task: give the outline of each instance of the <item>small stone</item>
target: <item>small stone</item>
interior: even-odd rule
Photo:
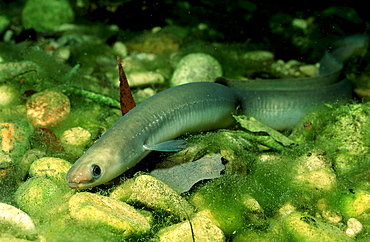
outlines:
[[[167,33],[163,31],[159,31],[154,33],[148,32],[141,35],[137,37],[129,42],[125,43],[128,48],[130,52],[135,51],[147,53],[153,53],[158,54],[171,53],[179,50],[182,41],[177,34]]]
[[[31,177],[42,176],[49,178],[53,180],[64,181],[67,173],[71,166],[71,164],[67,161],[59,158],[49,157],[43,157],[33,162],[31,166],[30,167],[29,174]]]
[[[52,31],[58,26],[62,24],[67,23],[73,22],[74,18],[74,13],[72,8],[68,0],[47,0],[43,1],[33,0],[28,0],[25,5],[22,12],[22,19],[23,25],[27,28],[33,28],[38,31]]]
[[[91,133],[87,130],[81,127],[74,127],[63,132],[62,137],[61,135],[60,141],[62,145],[66,151],[71,153],[74,152],[78,155],[82,155],[85,149],[85,146],[89,144],[91,140]]]
[[[213,81],[217,77],[222,76],[222,68],[218,61],[210,55],[202,53],[193,53],[187,55],[181,59],[177,65],[170,82],[170,86],[175,86],[187,83],[196,82],[209,82]]]
[[[53,56],[55,57],[55,59],[61,62],[65,62],[70,58],[71,54],[70,48],[67,46],[62,46],[58,48],[53,52]]]
[[[148,87],[148,88],[141,89],[136,92],[135,95],[135,100],[138,100],[138,104],[139,103],[142,101],[147,99],[152,96],[156,94],[154,90],[153,89]]]
[[[128,82],[130,87],[134,87],[145,86],[153,85],[164,84],[165,80],[165,78],[159,73],[154,72],[150,71],[146,71],[144,72],[132,72],[128,74],[127,75]]]
[[[241,198],[241,203],[244,208],[245,208],[244,212],[244,216],[247,218],[249,227],[250,226],[257,227],[267,227],[268,223],[267,223],[263,208],[261,206],[257,200],[251,196],[247,194],[243,194]]]
[[[1,82],[5,81],[10,80],[15,77],[29,77],[36,78],[36,73],[39,68],[37,64],[33,62],[29,61],[21,61],[19,62],[6,62],[0,63],[0,78]]]
[[[325,223],[314,217],[298,212],[293,212],[283,218],[283,225],[284,229],[292,241],[353,241],[347,235],[338,228],[332,225]]]
[[[243,62],[244,61],[248,61],[262,63],[271,63],[274,59],[274,54],[268,51],[249,51],[242,55]]]
[[[326,157],[325,153],[319,150],[315,150],[310,152],[299,158],[294,169],[297,174],[292,181],[294,185],[299,187],[305,190],[320,191],[326,191],[331,190],[335,188],[337,184],[336,178],[336,174],[332,168],[332,163],[330,159]]]
[[[12,122],[8,122],[0,123],[0,151],[5,152],[3,153],[8,154],[13,158],[18,158],[22,156],[27,149],[29,145],[29,141],[28,140],[29,136],[33,133],[33,128],[30,123],[23,119],[19,119]]]
[[[88,226],[105,226],[112,231],[121,233],[124,238],[145,233],[149,231],[150,227],[150,222],[147,217],[142,214],[129,205],[111,198],[86,192],[81,192],[72,196],[69,201],[70,214],[74,218],[84,223]]]
[[[318,73],[318,68],[314,65],[304,65],[299,67],[300,72],[301,72],[307,76],[308,77],[313,77],[318,76],[319,72]]]
[[[304,173],[296,176],[293,180],[293,184],[298,186],[303,189],[321,192],[322,191],[328,191],[333,190],[336,186],[337,185],[336,176],[332,168],[324,168],[319,170]]]
[[[128,51],[126,45],[122,42],[118,41],[114,43],[112,48],[116,55],[117,55],[122,58],[127,56],[128,55]]]
[[[3,85],[5,86],[0,86],[0,107],[4,107],[7,106],[13,102],[17,96],[16,92],[15,92],[14,88],[13,88],[9,86]]]
[[[324,168],[328,168],[332,167],[332,162],[326,155],[324,151],[320,150],[313,150],[309,152],[308,152],[304,155],[298,158],[296,167],[295,168],[297,174],[302,174],[302,173],[314,171],[319,170]]]
[[[307,30],[308,25],[308,21],[304,19],[300,19],[296,18],[292,20],[292,26],[293,26],[297,28],[299,28],[303,30]]]
[[[159,241],[164,242],[190,242],[195,241],[210,242],[225,241],[225,237],[221,229],[214,225],[210,219],[206,217],[200,215],[196,215],[196,216],[189,221],[189,220],[184,221],[180,223],[167,227],[159,231],[157,235],[159,237]]]
[[[363,229],[363,224],[362,226],[361,222],[354,218],[349,218],[347,222],[348,229],[347,227],[346,233],[348,236],[352,238],[359,234]]]
[[[121,184],[118,186],[111,192],[109,197],[120,201],[126,202],[130,197],[132,193],[132,188],[135,182],[135,180],[133,179],[130,179],[126,180]]]
[[[19,209],[13,206],[4,203],[0,203],[0,230],[2,234],[6,233],[11,234],[16,237],[19,238],[29,239],[33,240],[37,238],[37,233],[35,225],[31,218],[26,213]]]
[[[331,210],[330,209],[322,211],[321,215],[323,219],[324,219],[328,222],[335,225],[342,221],[343,218],[339,211]]]
[[[278,210],[278,215],[281,217],[283,217],[292,213],[296,211],[298,209],[295,206],[290,203],[288,203],[284,205]]]
[[[39,150],[33,149],[26,151],[20,160],[18,166],[18,171],[19,179],[22,180],[29,174],[29,170],[32,163],[36,160],[44,156],[45,156],[45,152]]]
[[[161,210],[169,213],[181,219],[185,219],[191,216],[196,210],[182,197],[160,180],[148,175],[143,175],[136,177],[134,185],[132,187],[132,193],[127,202],[139,203],[144,205],[152,209]]]
[[[27,109],[27,117],[30,122],[33,126],[40,127],[52,127],[57,125],[67,117],[70,112],[70,102],[67,96],[62,93],[50,90],[37,93],[31,96],[26,105]]]
[[[9,155],[5,154],[2,152],[0,152],[0,170],[3,169],[8,169],[12,167],[14,163],[14,161]]]
[[[10,153],[13,149],[15,145],[15,125],[12,123],[0,123],[1,137],[1,151],[5,152],[6,153]]]

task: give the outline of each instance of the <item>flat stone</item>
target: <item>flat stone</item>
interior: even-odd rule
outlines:
[[[161,210],[173,215],[181,219],[185,219],[190,217],[194,214],[195,210],[192,205],[168,186],[164,183],[156,178],[148,175],[141,175],[136,178],[133,186],[132,187],[132,193],[127,202],[139,203],[144,205],[152,209]]]
[[[126,203],[107,197],[87,192],[81,192],[72,196],[69,201],[70,215],[74,218],[84,223],[88,226],[104,226],[113,231],[122,233],[123,237],[128,237],[134,235],[142,234],[148,232],[150,228],[150,222],[147,216],[145,216],[134,208]]]

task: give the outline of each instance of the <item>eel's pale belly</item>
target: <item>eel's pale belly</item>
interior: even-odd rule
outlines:
[[[222,78],[217,78],[215,83],[190,83],[168,89],[142,102],[124,116],[99,139],[84,155],[79,158],[69,171],[67,175],[67,181],[72,188],[86,188],[102,184],[118,176],[131,167],[135,165],[151,151],[144,147],[154,146],[159,143],[173,139],[184,133],[231,127],[234,123],[232,113],[240,112],[253,117],[276,129],[288,129],[294,127],[313,105],[347,99],[351,98],[351,87],[348,80],[337,81],[342,67],[342,61],[358,49],[366,46],[367,36],[350,36],[335,43],[332,51],[326,53],[321,62],[319,77],[311,78],[305,78],[297,83],[291,79],[273,80],[265,80],[258,84],[247,81],[239,81]]]

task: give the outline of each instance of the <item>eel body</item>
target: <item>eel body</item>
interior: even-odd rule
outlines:
[[[345,79],[338,81],[339,75],[343,67],[343,61],[356,51],[367,46],[368,36],[358,35],[345,38],[334,43],[332,48],[327,51],[320,63],[319,76],[310,78],[271,80],[263,80],[257,82],[231,80],[223,78],[218,78],[212,83],[203,82],[185,84],[168,89],[155,95],[139,104],[124,116],[113,126],[78,159],[68,172],[66,180],[71,188],[83,189],[106,183],[134,166],[152,150],[163,151],[178,151],[184,148],[185,144],[180,140],[172,140],[187,132],[194,132],[231,127],[235,123],[232,114],[243,114],[254,117],[258,120],[278,130],[293,128],[314,104],[332,102],[349,99],[351,95],[351,87],[349,81]]]

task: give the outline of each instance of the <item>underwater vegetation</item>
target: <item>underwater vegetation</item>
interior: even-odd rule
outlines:
[[[363,9],[355,5],[333,7],[330,1],[315,9],[307,8],[306,3],[276,6],[249,1],[214,2],[206,1],[159,1],[155,3],[128,0],[102,1],[27,0],[23,1],[0,1],[0,240],[53,241],[339,241],[368,241],[370,224],[369,146],[368,61],[367,41],[361,42],[361,48],[349,48],[352,55],[345,62],[339,81],[346,75],[352,82],[356,96],[350,100],[316,106],[297,124],[285,131],[277,131],[255,118],[235,112],[227,116],[234,124],[218,129],[199,132],[185,132],[175,143],[146,144],[148,149],[177,152],[152,152],[125,173],[102,184],[85,190],[71,189],[66,181],[67,174],[74,163],[123,116],[119,101],[129,93],[119,94],[122,76],[117,67],[117,56],[125,72],[134,101],[137,105],[171,87],[186,83],[218,80],[223,84],[234,85],[232,80],[273,81],[269,85],[281,86],[282,80],[309,78],[318,79],[320,62],[328,45],[347,36],[365,33],[368,21]],[[94,162],[92,173],[95,180],[102,171]],[[187,100],[187,97],[169,95],[166,100]],[[352,37],[346,47],[358,42],[358,37]],[[323,96],[332,96],[332,92],[322,91]],[[221,110],[224,104],[219,103],[214,110]],[[109,147],[118,146],[108,142]],[[195,101],[207,98],[202,96]]]

